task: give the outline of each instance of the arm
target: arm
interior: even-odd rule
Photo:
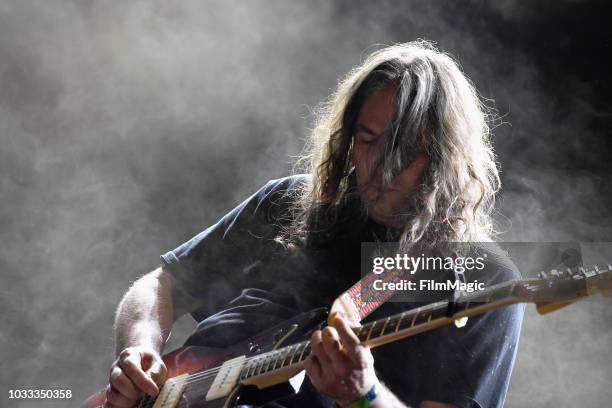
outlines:
[[[378,395],[370,404],[370,408],[408,408],[393,392],[383,385],[378,383],[373,366],[373,357],[369,349],[361,345],[359,340],[345,319],[339,314],[334,317],[333,326],[326,327],[323,331],[315,331],[311,338],[312,354],[305,362],[305,368],[314,386],[321,392],[335,399],[337,404],[344,407],[364,396],[372,388],[373,384],[377,384]],[[454,408],[454,405],[431,401],[423,401],[418,408]]]
[[[138,279],[125,294],[118,307],[115,320],[116,350],[117,358],[111,366],[106,407],[132,407],[144,394],[157,395],[161,383],[165,380],[167,370],[161,358],[163,347],[170,333],[173,321],[173,312],[170,276],[160,268]]]
[[[126,348],[137,345],[146,345],[160,353],[170,333],[173,321],[173,314],[171,289],[171,282],[168,273],[159,268],[137,280],[127,292],[119,304],[115,317],[116,355]]]

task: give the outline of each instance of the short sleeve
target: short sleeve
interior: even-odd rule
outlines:
[[[286,218],[286,211],[298,184],[303,181],[305,177],[293,176],[269,182],[214,224],[175,249],[161,255],[162,268],[171,275],[173,306],[178,316],[196,309],[204,310],[206,315],[212,313],[224,303],[235,297],[246,287],[255,287],[261,284],[256,273],[256,267],[266,256],[270,256],[278,245],[275,240]]]

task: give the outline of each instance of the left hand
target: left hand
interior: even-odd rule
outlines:
[[[304,361],[304,366],[314,386],[322,393],[335,399],[337,403],[343,406],[364,396],[377,381],[373,365],[374,360],[369,348],[361,345],[358,338],[349,325],[348,321],[344,319],[341,313],[336,313],[333,320],[333,325],[314,332],[311,337],[311,344],[312,354]]]

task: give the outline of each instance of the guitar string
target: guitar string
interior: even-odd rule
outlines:
[[[242,362],[239,362],[228,365],[216,367],[212,369],[206,370],[193,374],[189,375],[186,383],[190,383],[215,376],[222,369],[234,368],[240,366],[244,366],[260,358],[261,362],[265,361],[268,357],[273,356],[277,358],[282,354],[281,349],[259,355],[258,356],[248,357]],[[274,357],[268,364],[268,366],[274,361]],[[283,358],[283,363],[288,356],[287,355]],[[278,363],[278,359],[274,364],[275,367]],[[300,348],[298,346],[295,351],[296,351]],[[296,345],[294,345],[287,347],[292,347]],[[305,345],[308,346],[309,342]],[[296,343],[299,344],[304,344],[302,343]]]
[[[275,358],[278,358],[282,353],[283,349],[277,350],[251,357],[247,357],[244,361],[228,365],[216,367],[212,369],[202,371],[195,374],[189,374],[184,384],[192,384],[196,382],[203,381],[217,375],[221,369],[230,369],[239,366],[244,366],[258,359],[265,361],[269,356],[273,356],[276,354]],[[604,267],[604,271],[595,269],[595,272],[601,273],[610,268]],[[267,367],[274,361],[274,357],[268,364]],[[288,356],[287,354],[283,359],[283,363]],[[273,366],[274,368],[278,363],[278,359]],[[292,347],[296,345],[286,346],[288,347]],[[297,347],[295,351],[296,351],[301,347]],[[279,368],[283,367],[282,363]],[[304,351],[307,350],[305,346]],[[295,357],[294,355],[290,361]],[[302,344],[301,342],[296,344]]]
[[[251,357],[247,357],[243,362],[238,362],[233,364],[217,367],[199,372],[194,374],[190,374],[186,382],[188,384],[217,375],[221,369],[233,368],[239,366],[243,366],[256,360],[262,360],[259,362],[263,362],[271,356],[274,357],[268,362],[267,367],[269,367],[272,362],[283,354],[285,354],[283,358],[283,363],[291,353],[288,352],[289,348],[297,346],[293,352],[294,354],[290,361],[294,359],[296,352],[301,349],[301,356],[305,353],[307,347],[311,345],[309,340],[304,342],[298,343],[276,350]],[[278,363],[277,359],[273,366],[274,368]],[[300,357],[300,360],[296,364],[303,361]],[[368,325],[365,325],[361,328],[368,327]],[[391,317],[399,317],[399,315]],[[279,368],[283,368],[282,364]]]
[[[217,367],[194,374],[188,375],[187,379],[184,384],[188,385],[194,383],[203,381],[210,378],[214,378],[222,368],[233,368],[239,366],[244,366],[249,363],[257,359],[264,359],[273,354],[276,353],[280,354],[280,350],[276,350],[274,351],[251,357],[247,357],[244,362],[239,363],[235,363],[228,365]],[[147,401],[143,407],[144,408],[149,408],[155,403],[156,399]],[[295,343],[299,345],[304,343]],[[294,345],[286,347],[292,347],[296,345]],[[309,340],[306,344],[309,345]],[[284,362],[287,356],[285,356]],[[294,364],[298,364],[300,361]],[[298,346],[296,352],[299,348]],[[278,363],[276,361],[275,365]]]
[[[262,363],[271,356],[273,357],[267,364],[266,369],[274,362],[273,368],[278,364],[278,360],[274,361],[284,353],[286,354],[283,359],[283,363],[291,353],[287,353],[288,348],[297,346],[293,353],[301,349],[303,344],[306,343],[303,349],[302,355],[311,342],[307,341],[306,342],[298,343],[287,347],[287,351],[282,351],[286,348],[275,350],[251,357],[248,357],[243,361],[235,363],[229,365],[221,366],[188,375],[185,384],[191,384],[209,379],[214,377],[223,369],[232,369],[239,366],[244,366],[257,360],[261,360],[256,363]],[[406,317],[399,315],[391,316],[401,320]],[[371,322],[373,328],[378,321]],[[370,325],[363,325],[362,329],[369,326]],[[294,364],[304,361],[300,358],[300,361]],[[296,356],[294,355],[290,361]],[[279,368],[283,368],[282,364]]]
[[[294,354],[290,361],[295,358],[295,352],[302,349],[302,344],[304,347],[300,354],[304,354],[306,348],[310,345],[310,341],[305,342],[299,343],[290,346],[286,346],[287,350],[284,348],[272,351],[251,357],[247,357],[244,361],[235,363],[229,365],[221,366],[188,375],[187,379],[184,383],[190,384],[214,377],[223,369],[231,369],[240,366],[244,366],[257,360],[257,363],[262,363],[271,356],[274,357],[268,362],[267,367],[269,367],[274,361],[273,368],[278,364],[278,360],[273,360],[278,359],[284,352],[283,363],[291,353],[288,353],[288,348],[298,346],[293,352]],[[392,316],[393,317],[400,318],[400,315]],[[365,324],[362,328],[370,326]],[[294,364],[304,361],[300,358],[300,361]],[[283,368],[282,364],[279,368]],[[379,321],[373,322],[376,323]]]
[[[284,354],[282,361],[284,363],[287,358],[292,354],[290,361],[295,358],[295,354],[298,350],[302,350],[300,354],[300,361],[289,365],[300,364],[307,349],[310,345],[310,341],[298,343],[265,353],[251,357],[247,357],[244,361],[235,363],[206,370],[193,374],[189,374],[184,384],[189,385],[207,380],[216,377],[222,369],[232,369],[239,366],[244,367],[257,360],[262,360],[255,363],[265,362],[269,357],[273,357],[266,366],[267,369],[274,361],[273,368],[278,364],[278,358]],[[156,398],[147,402],[142,408],[148,408],[152,407],[156,400]],[[288,352],[290,347],[295,347],[294,352]],[[392,316],[401,320],[401,315]],[[378,321],[371,322],[373,328]],[[182,406],[182,399],[177,406]],[[311,350],[308,350],[307,355],[310,355]],[[370,325],[365,325],[360,328],[368,327]],[[278,368],[283,368],[283,364]],[[359,332],[355,334],[361,334]]]
[[[202,371],[194,374],[189,375],[187,382],[198,380],[205,377],[209,377],[216,374],[223,368],[233,368],[241,365],[243,366],[256,360],[264,361],[272,355],[273,359],[268,363],[268,367],[272,363],[274,359],[280,357],[283,353],[286,354],[283,359],[283,363],[285,361],[290,353],[287,352],[289,348],[297,346],[293,353],[301,349],[304,344],[304,351],[310,345],[310,341],[306,341],[304,342],[298,343],[276,350],[271,351],[251,357],[247,357],[245,361],[223,366],[216,367],[211,369]],[[360,327],[360,331],[367,327],[371,324],[373,329],[378,320]],[[405,319],[405,313],[403,317],[399,314],[390,317],[399,319],[397,320]],[[274,364],[274,366],[278,363],[278,359]],[[292,359],[296,356],[294,355]]]
[[[259,362],[263,362],[271,356],[274,357],[267,363],[268,368],[275,358],[280,357],[282,353],[288,354],[283,358],[283,362],[285,361],[289,354],[283,349],[272,351],[251,357],[247,357],[244,361],[235,363],[229,365],[221,366],[191,374],[187,376],[186,384],[190,384],[211,378],[215,376],[223,369],[231,369],[240,366],[244,366],[256,360],[262,360]],[[298,346],[294,352],[300,349],[302,344],[306,343],[304,349],[305,350],[310,344],[309,340],[305,342],[297,343],[286,348]],[[400,318],[400,314],[392,317]],[[278,359],[274,364],[275,367],[278,363]],[[368,327],[368,325],[365,325],[361,328]],[[283,368],[282,364],[279,368]],[[372,325],[374,328],[375,324]],[[372,323],[377,323],[377,321]],[[294,355],[292,359],[296,356]]]
[[[267,367],[277,358],[283,353],[287,354],[283,359],[283,363],[289,355],[283,348],[281,349],[272,351],[252,357],[247,357],[244,361],[228,365],[216,367],[193,374],[188,375],[187,379],[184,383],[191,384],[211,378],[217,375],[221,369],[231,369],[240,366],[244,366],[256,360],[260,360],[263,362],[272,355],[274,357],[268,362]],[[406,317],[406,316],[397,315],[391,316],[399,319],[400,321]],[[298,343],[287,347],[287,348],[303,344],[304,343]],[[442,302],[437,302],[439,307],[443,307]],[[308,340],[304,349],[305,351],[310,342]],[[373,328],[378,321],[371,322]],[[294,352],[294,353],[302,347],[298,346]],[[274,368],[278,363],[277,359],[273,366]],[[370,326],[365,324],[362,328]],[[415,311],[422,308],[418,308],[411,311]],[[282,364],[279,368],[283,368]]]

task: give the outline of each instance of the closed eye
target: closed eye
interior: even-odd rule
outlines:
[[[370,133],[363,132],[359,131],[361,132],[357,132],[355,136],[356,140],[360,143],[367,144],[372,144],[376,142],[378,138],[376,135],[368,134]]]
[[[355,137],[358,142],[365,144],[370,144],[374,143],[378,139],[380,135],[376,133],[367,127],[361,124],[357,124],[356,129]]]
[[[375,141],[375,139],[369,139],[371,140],[364,138],[359,138],[358,136],[358,141],[363,144],[368,144],[366,145],[373,144]]]

